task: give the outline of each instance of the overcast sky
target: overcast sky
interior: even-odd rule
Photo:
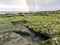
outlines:
[[[0,11],[42,11],[45,10],[43,11],[48,10],[56,10],[60,9],[60,0],[0,0]]]

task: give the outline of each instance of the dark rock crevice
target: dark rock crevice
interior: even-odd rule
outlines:
[[[32,31],[30,32],[36,36],[36,37],[43,38],[45,40],[52,38],[51,37],[48,33],[44,33],[35,31],[34,29],[29,27],[30,26],[26,26],[24,27],[28,28],[29,31]]]
[[[23,36],[30,36],[30,34],[26,32],[18,31],[12,31]]]
[[[28,37],[32,37],[30,38],[34,39],[38,38],[39,41],[39,39],[42,40],[47,40],[51,38],[51,36],[47,33],[38,32],[34,30],[35,29],[28,27],[30,26],[25,26],[28,30],[29,31],[30,31],[30,33],[28,32],[18,31],[12,31],[22,36]]]

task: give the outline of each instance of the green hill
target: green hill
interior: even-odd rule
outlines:
[[[13,32],[13,31],[21,31],[24,30],[25,28],[24,26],[29,26],[30,28],[33,28],[36,32],[40,32],[45,34],[46,33],[52,36],[52,37],[49,39],[48,40],[44,40],[44,41],[40,42],[40,45],[60,45],[60,12],[59,11],[58,12],[55,12],[53,11],[53,12],[35,12],[35,13],[19,13],[19,14],[0,14],[0,38],[1,38],[1,35],[5,34],[5,33]],[[2,42],[2,43],[0,43],[1,45],[3,42],[1,41],[1,39],[0,39],[0,42]],[[5,41],[5,43],[7,42]],[[12,45],[14,45],[13,43]],[[58,13],[59,12],[59,13]]]

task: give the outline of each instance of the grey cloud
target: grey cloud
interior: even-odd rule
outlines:
[[[54,9],[59,9],[60,8],[60,0],[36,0],[36,3],[35,3],[35,0],[26,0],[26,2],[30,11],[36,11],[36,8],[38,8],[38,10],[40,11],[40,10],[54,10]],[[8,5],[8,8],[10,8],[11,5],[15,6],[14,5],[17,6],[18,5],[20,7],[20,4],[23,5],[21,4],[21,0],[0,0],[0,4],[3,4],[3,5]],[[1,7],[2,9],[6,9]],[[37,5],[36,5],[37,4]],[[18,8],[18,7],[17,8]]]

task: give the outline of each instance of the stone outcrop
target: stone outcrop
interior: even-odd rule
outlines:
[[[7,32],[4,34],[0,35],[0,45],[40,45],[41,42],[45,40],[47,40],[51,38],[50,35],[46,34],[47,33],[36,32],[34,29],[27,26],[25,26],[24,30],[20,31],[17,31]]]

